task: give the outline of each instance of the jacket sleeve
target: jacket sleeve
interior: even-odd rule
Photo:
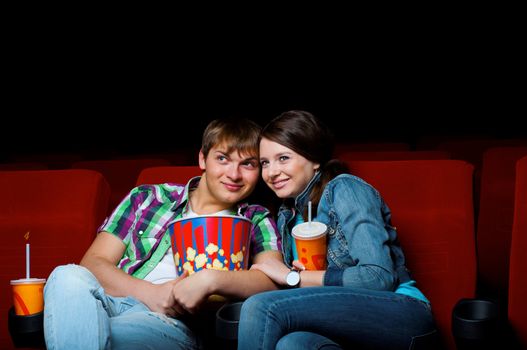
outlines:
[[[347,286],[377,290],[393,290],[396,277],[393,271],[393,263],[390,255],[389,238],[381,212],[382,200],[377,190],[366,183],[350,176],[336,178],[328,184],[318,208],[330,208],[336,224],[335,229],[345,237],[345,242],[340,243],[347,248],[351,263],[347,266],[335,267],[337,264],[327,270],[324,277],[324,285]]]

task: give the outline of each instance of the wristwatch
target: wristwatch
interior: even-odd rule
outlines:
[[[301,278],[300,277],[300,273],[297,269],[293,268],[291,268],[291,269],[287,275],[286,276],[286,282],[288,287],[291,288],[295,288],[300,286],[300,282]]]

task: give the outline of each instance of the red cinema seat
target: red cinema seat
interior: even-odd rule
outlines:
[[[482,165],[479,210],[476,241],[477,242],[478,276],[478,294],[483,297],[491,298],[506,306],[508,283],[510,249],[514,206],[514,196],[516,165],[517,160],[527,155],[527,147],[497,147],[491,148],[484,152]]]
[[[56,266],[71,263],[79,263],[82,257],[95,237],[97,228],[102,224],[107,210],[110,192],[109,185],[100,173],[88,170],[43,170],[39,171],[0,171],[0,188],[2,188],[2,201],[0,201],[0,234],[2,241],[0,248],[0,285],[2,289],[0,296],[0,349],[9,349],[13,346],[8,332],[7,319],[8,310],[13,304],[9,281],[13,279],[25,278],[25,245],[28,241],[30,246],[31,277],[46,278]],[[29,240],[23,236],[29,231]]]
[[[481,166],[483,154],[487,149],[495,147],[506,147],[527,146],[527,139],[506,139],[484,138],[465,138],[461,139],[453,139],[444,141],[438,144],[435,149],[450,152],[452,159],[466,160],[476,166],[476,168]]]
[[[523,157],[517,162],[516,169],[516,180],[514,210],[514,217],[513,222],[510,261],[509,290],[508,316],[509,322],[518,339],[523,349],[527,349],[527,259],[526,255],[527,249],[527,157]]]
[[[171,182],[169,183],[185,184],[193,177],[202,175],[202,170],[197,166],[164,166],[162,167],[152,167],[143,169],[139,175],[136,182],[136,186],[144,184],[157,184]]]
[[[452,159],[464,160],[471,163],[475,166],[474,176],[475,190],[474,195],[475,201],[476,213],[479,213],[479,202],[481,183],[481,177],[483,154],[487,149],[495,147],[527,147],[527,139],[507,139],[485,138],[463,138],[461,139],[453,139],[444,141],[437,145],[435,149],[449,152]]]
[[[352,160],[366,160],[370,161],[377,160],[387,161],[394,160],[422,160],[445,159],[450,159],[449,153],[445,151],[346,151],[339,154],[339,159],[345,162]]]
[[[475,297],[476,281],[476,266],[472,188],[473,166],[463,161],[449,160],[413,160],[409,161],[349,161],[351,173],[362,178],[378,189],[392,212],[392,222],[397,228],[398,235],[407,260],[407,265],[418,285],[431,302],[434,316],[440,333],[449,349],[456,349],[451,332],[451,318],[453,307],[459,299]]]
[[[72,164],[72,168],[95,170],[103,174],[110,185],[111,192],[109,211],[113,210],[135,185],[136,180],[142,169],[149,167],[170,165],[169,160],[161,159],[142,158],[140,159],[99,160],[83,161],[76,162]]]

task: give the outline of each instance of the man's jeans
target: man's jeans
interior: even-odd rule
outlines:
[[[50,276],[45,286],[44,295],[45,300],[44,329],[47,350],[63,349],[198,349],[197,341],[195,337],[185,324],[176,319],[151,311],[143,304],[132,297],[114,297],[107,295],[93,274],[84,267],[76,265],[67,265],[57,267]]]
[[[436,340],[437,336],[430,306],[424,302],[405,295],[384,291],[377,291],[347,287],[314,287],[266,292],[255,295],[246,300],[243,305],[240,318],[238,343],[241,350],[272,349],[333,349],[346,348],[409,349],[424,338]]]

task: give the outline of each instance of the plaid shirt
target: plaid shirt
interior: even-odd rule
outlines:
[[[126,247],[124,254],[117,266],[125,272],[138,278],[143,278],[156,266],[166,253],[171,244],[168,228],[170,222],[180,217],[182,212],[187,210],[188,197],[189,189],[197,188],[200,178],[196,177],[190,180],[186,186],[169,183],[154,185],[142,185],[133,189],[99,228],[98,232],[104,231],[115,235],[122,240]],[[281,251],[281,241],[275,223],[267,209],[258,205],[250,205],[245,203],[236,205],[237,212],[252,221],[251,236],[251,256],[267,250]]]

